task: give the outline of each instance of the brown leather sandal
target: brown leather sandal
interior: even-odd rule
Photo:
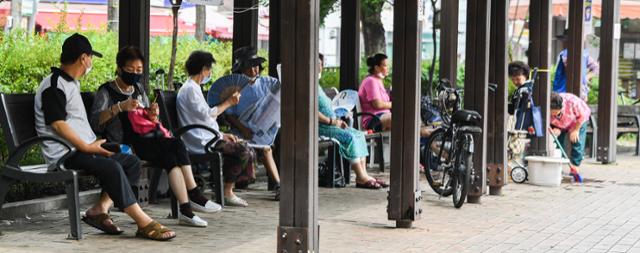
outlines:
[[[164,237],[165,232],[174,232],[156,221],[152,221],[142,229],[138,229],[136,233],[136,237],[159,241],[167,241],[172,239],[176,237],[175,232],[173,236],[168,237]]]
[[[381,189],[382,187],[375,179],[371,179],[364,183],[356,183],[356,188],[373,189]]]
[[[104,213],[94,216],[92,216],[86,215],[82,217],[82,221],[91,226],[102,231],[107,234],[112,235],[118,235],[123,233],[123,231],[118,228],[113,222],[109,214]],[[110,220],[112,224],[107,224],[103,223],[107,220]]]

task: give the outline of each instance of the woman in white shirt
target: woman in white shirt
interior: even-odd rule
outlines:
[[[239,206],[244,207],[249,206],[247,202],[234,194],[233,187],[236,180],[241,176],[254,177],[254,167],[255,153],[244,142],[240,142],[234,135],[219,132],[219,127],[216,121],[217,116],[221,114],[229,107],[238,104],[240,97],[238,92],[233,94],[221,104],[212,108],[209,107],[202,93],[201,85],[211,81],[211,68],[215,60],[210,53],[203,51],[193,51],[184,65],[190,77],[180,89],[177,96],[177,108],[179,121],[182,126],[194,124],[200,124],[214,129],[222,138],[212,145],[212,150],[222,153],[223,157],[224,194],[225,204],[232,206]],[[201,154],[205,152],[205,145],[215,137],[213,133],[202,129],[194,129],[184,134],[182,138],[189,152]]]

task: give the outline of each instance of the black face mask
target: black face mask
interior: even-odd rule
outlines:
[[[120,74],[120,77],[127,85],[132,86],[139,82],[142,79],[143,75],[129,72],[122,70]]]

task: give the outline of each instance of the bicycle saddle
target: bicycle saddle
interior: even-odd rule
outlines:
[[[470,110],[458,110],[453,114],[452,118],[452,122],[459,125],[478,125],[482,119],[482,117],[478,112]]]

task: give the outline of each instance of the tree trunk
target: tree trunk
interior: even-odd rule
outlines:
[[[22,14],[22,0],[12,0],[11,3],[11,10],[12,24],[10,28],[11,30],[15,30],[16,29],[21,28]]]
[[[172,42],[171,55],[169,72],[168,79],[168,90],[175,90],[173,83],[176,57],[177,49],[177,45],[178,23],[178,13],[182,0],[177,0],[174,2],[172,1],[173,26],[172,37]]]
[[[204,41],[206,32],[206,6],[204,5],[196,5],[196,25],[195,36],[198,41]]]
[[[119,31],[118,30],[119,24],[119,21],[118,0],[108,0],[108,6],[107,10],[108,20],[108,31],[115,32]]]
[[[362,32],[364,41],[365,51],[365,55],[368,56],[378,53],[385,53],[386,49],[385,32],[381,19],[382,8],[385,2],[383,1],[363,1],[361,11]]]

